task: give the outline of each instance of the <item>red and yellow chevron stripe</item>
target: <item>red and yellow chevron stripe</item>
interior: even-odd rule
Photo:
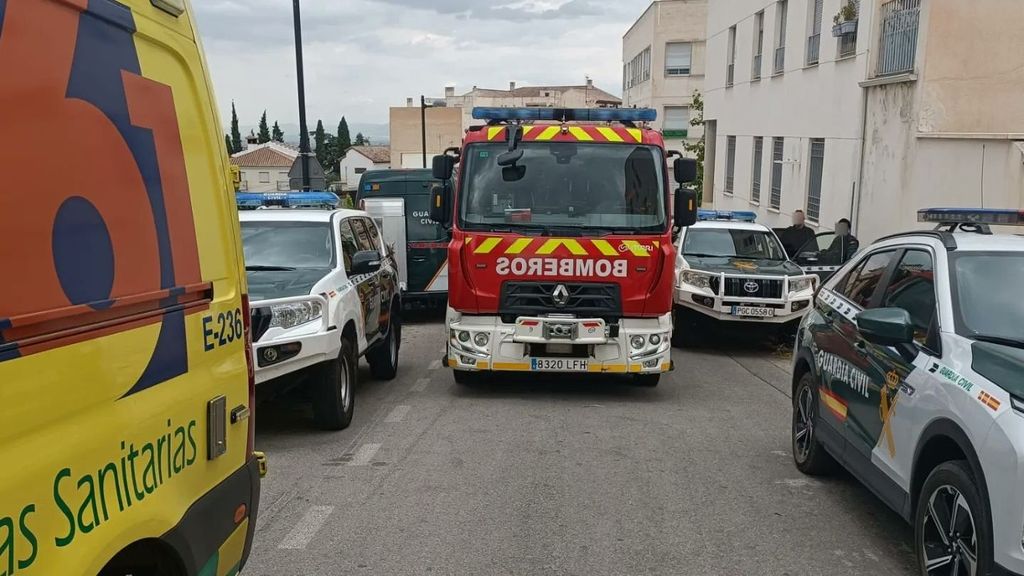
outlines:
[[[513,255],[511,256],[528,255],[546,256],[559,254],[577,256],[632,256],[644,258],[652,257],[652,253],[660,249],[660,241],[616,240],[563,238],[468,237],[467,242],[471,247],[473,254],[483,255],[490,254]]]
[[[565,141],[611,143],[642,143],[643,134],[641,129],[618,126],[612,126],[574,125],[570,126],[554,125],[523,125],[523,141]],[[490,126],[485,128],[487,141],[504,141],[507,137],[505,126]]]

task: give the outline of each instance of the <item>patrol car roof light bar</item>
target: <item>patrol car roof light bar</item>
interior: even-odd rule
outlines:
[[[991,234],[991,225],[1024,226],[1024,211],[1016,210],[983,209],[947,208],[931,208],[918,211],[918,222],[936,223],[936,229],[951,232],[972,232],[986,235]]]
[[[756,222],[757,214],[751,211],[726,211],[702,209],[698,211],[698,220],[703,221],[732,221],[747,222],[751,223]]]
[[[321,191],[315,192],[269,193],[236,193],[236,204],[239,209],[253,209],[277,207],[286,208],[335,209],[339,203],[339,197],[332,192]]]

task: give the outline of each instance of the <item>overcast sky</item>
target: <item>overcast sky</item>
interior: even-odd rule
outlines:
[[[387,123],[389,105],[404,105],[406,97],[441,96],[445,85],[454,84],[459,95],[475,86],[506,89],[510,80],[522,85],[559,84],[582,84],[588,74],[598,86],[616,95],[621,93],[621,36],[649,4],[649,0],[367,0],[303,0],[302,9],[308,116],[311,130],[319,117],[334,127],[342,115],[357,123]],[[265,108],[271,122],[297,123],[295,69],[291,2],[287,0],[200,0],[193,2],[223,120],[229,122],[231,101],[236,102],[241,124],[255,124]]]

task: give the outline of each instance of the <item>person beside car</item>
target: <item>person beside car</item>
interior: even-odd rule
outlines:
[[[815,235],[814,231],[805,225],[805,213],[801,210],[796,210],[792,216],[793,225],[783,230],[779,236],[787,255],[791,260],[797,257],[799,249],[815,239]]]

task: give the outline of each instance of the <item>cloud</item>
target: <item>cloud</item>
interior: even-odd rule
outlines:
[[[462,94],[474,85],[499,88],[514,80],[521,85],[558,84],[582,84],[587,74],[603,89],[618,94],[621,83],[621,36],[647,6],[650,0],[511,0],[487,3],[471,0],[344,0],[302,3],[303,36],[308,114],[312,125],[319,118],[334,126],[343,114],[352,122],[387,123],[389,105],[404,105],[406,97],[440,96],[444,86],[454,83]],[[228,122],[233,99],[243,124],[254,124],[265,108],[271,121],[296,123],[297,104],[291,3],[280,0],[207,0],[193,3],[223,121]]]

